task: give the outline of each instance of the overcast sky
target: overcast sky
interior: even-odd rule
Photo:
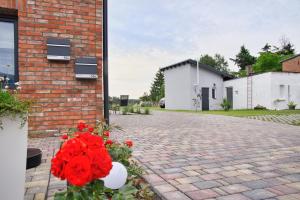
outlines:
[[[202,54],[211,54],[220,53],[228,60],[236,55],[243,43],[254,56],[267,42],[279,46],[279,39],[283,36],[287,37],[296,47],[296,51],[300,52],[300,0],[294,0],[181,0],[109,0],[109,78],[110,96],[118,96],[122,94],[129,94],[131,98],[139,98],[144,92],[148,92],[155,74],[159,68],[190,58],[196,59]],[[233,63],[229,62],[231,70],[237,70]]]

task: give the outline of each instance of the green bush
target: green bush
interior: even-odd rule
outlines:
[[[225,98],[224,98],[221,104],[220,104],[223,109],[223,110],[228,111],[231,107],[231,103]]]
[[[21,118],[22,120],[22,126],[24,125],[27,119],[27,116],[31,103],[30,101],[22,100],[18,98],[16,94],[10,93],[13,91],[9,91],[1,90],[0,88],[0,128],[3,128],[1,118],[6,117],[15,117],[17,116]]]
[[[292,101],[291,100],[288,104],[289,111],[290,110],[295,110],[295,109],[297,105],[298,104],[296,104]]]
[[[139,114],[141,114],[141,108],[138,106],[136,109],[136,113]]]
[[[267,110],[267,108],[263,106],[258,104],[258,105],[254,107],[254,110]]]
[[[145,108],[144,110],[144,114],[149,115],[150,113],[150,109],[149,108]]]
[[[153,103],[151,102],[143,102],[139,105],[141,105],[141,107],[152,107],[153,105]]]
[[[132,106],[129,107],[129,112],[131,113],[135,113],[134,107]]]
[[[127,115],[129,111],[128,107],[126,106],[127,107],[123,107],[122,110],[122,115]]]

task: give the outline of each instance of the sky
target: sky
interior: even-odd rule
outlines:
[[[150,90],[151,84],[158,69],[190,58],[197,59],[203,54],[213,55],[218,53],[224,56],[229,62],[229,69],[234,70],[239,69],[229,59],[234,57],[239,52],[241,45],[245,45],[253,55],[257,56],[257,54],[266,43],[279,46],[281,37],[287,37],[295,46],[296,52],[300,53],[300,0],[294,0],[181,0],[109,0],[108,12],[109,66],[109,89],[110,96],[118,96],[124,94],[129,94],[131,98],[138,98]]]

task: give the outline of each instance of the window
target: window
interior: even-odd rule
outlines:
[[[212,98],[215,99],[216,99],[216,84],[214,84],[212,90]]]
[[[284,98],[285,96],[285,85],[280,85],[279,90],[280,94],[280,98]]]
[[[6,84],[7,85],[11,87],[14,87],[14,83],[18,81],[18,64],[17,59],[18,61],[17,48],[17,24],[16,20],[0,18],[0,75],[2,82],[2,84],[3,88]]]

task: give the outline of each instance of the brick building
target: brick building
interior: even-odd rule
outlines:
[[[300,73],[300,54],[298,54],[290,58],[283,61],[282,62],[282,71],[287,72],[296,72]]]
[[[83,119],[94,125],[97,119],[104,119],[104,108],[104,98],[107,94],[107,88],[102,86],[108,83],[106,79],[107,74],[104,61],[106,57],[106,47],[103,41],[106,41],[105,30],[103,17],[105,13],[105,5],[103,0],[0,0],[0,75],[6,75],[10,77],[10,85],[14,82],[20,82],[21,88],[21,96],[25,98],[32,99],[34,103],[29,116],[29,134],[42,133],[54,133],[63,128],[72,127],[78,120]],[[58,40],[65,39],[69,42],[70,59],[65,61],[47,59],[47,52],[49,55],[49,44],[47,47],[47,39],[54,38]],[[75,77],[75,60],[82,57],[94,57],[97,65],[96,69],[96,79],[79,79]]]

